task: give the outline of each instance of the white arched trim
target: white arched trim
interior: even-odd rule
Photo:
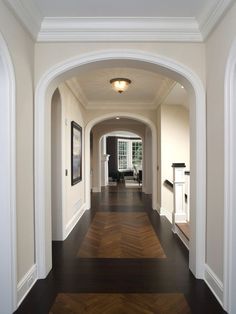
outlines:
[[[1,258],[0,267],[0,293],[1,297],[0,310],[1,313],[11,314],[16,309],[17,303],[17,273],[16,268],[17,255],[16,242],[16,162],[15,123],[15,78],[14,69],[8,49],[4,39],[0,33],[0,36],[0,115],[0,144],[1,148],[0,161],[0,200],[1,208],[0,231],[0,254]]]
[[[230,313],[236,313],[236,302],[235,298],[236,284],[236,267],[235,269],[236,261],[236,195],[235,191],[236,181],[236,39],[232,46],[227,63],[225,77],[225,120],[224,124],[225,130],[225,134],[224,138],[225,144],[225,156],[224,163],[225,180],[224,185],[225,189],[224,208],[224,302],[223,300],[224,308]]]
[[[186,66],[175,61],[169,58],[146,52],[146,51],[118,49],[119,50],[107,50],[84,54],[62,62],[51,68],[44,74],[37,85],[35,96],[35,201],[36,241],[36,258],[39,278],[44,278],[48,273],[51,268],[51,244],[48,238],[50,229],[49,223],[46,219],[46,213],[50,212],[50,201],[48,191],[50,184],[50,178],[47,171],[48,153],[45,147],[47,136],[45,132],[45,125],[47,118],[47,104],[46,99],[51,86],[56,86],[59,82],[64,80],[73,74],[73,70],[77,69],[81,66],[88,64],[105,61],[113,61],[117,60],[136,61],[142,64],[149,65],[149,69],[165,72],[165,74],[180,82],[188,91],[191,97],[193,103],[190,107],[190,124],[191,154],[190,158],[191,170],[191,230],[190,253],[190,269],[197,278],[204,278],[205,262],[205,243],[206,211],[206,122],[205,91],[202,82],[194,72]]]
[[[124,131],[132,133],[136,135],[142,139],[142,141],[144,141],[144,137],[142,133],[136,130],[131,127],[127,127],[125,126],[124,128],[120,126],[118,127],[113,127],[112,126],[111,131],[109,131],[99,132],[99,138],[100,136],[99,140],[101,140],[102,137],[110,133],[111,132],[115,132],[113,131],[117,132],[122,131],[120,132]],[[127,113],[128,112],[124,113],[127,114]]]
[[[143,144],[144,142],[144,136],[139,131],[135,130],[131,127],[124,127],[124,128],[120,126],[118,127],[113,125],[108,127],[107,131],[99,132],[98,138],[98,143],[97,143],[99,145],[98,149],[100,149],[100,148],[102,137],[110,132],[117,131],[125,131],[133,133],[140,137],[142,141]],[[101,165],[101,155],[102,154],[98,153],[98,158],[97,162],[98,168],[98,173],[100,184],[98,182],[95,186],[95,191],[100,191],[101,189],[101,170],[100,172],[101,166],[99,168],[99,165]],[[90,187],[94,192],[94,187],[90,181]],[[143,179],[143,187],[145,181]],[[94,143],[93,141],[93,146],[94,144],[96,145],[96,143]],[[87,204],[89,204],[91,202],[89,201]],[[93,170],[93,174],[94,176],[94,172]],[[90,179],[91,181],[91,177],[90,175]],[[87,205],[85,206],[88,207]],[[90,138],[89,139],[90,141]],[[86,197],[85,198],[86,200]]]
[[[90,177],[90,132],[93,127],[97,124],[109,119],[116,118],[114,117],[118,116],[122,118],[127,118],[131,119],[136,120],[145,124],[150,127],[152,134],[152,172],[153,170],[152,185],[153,190],[152,193],[152,203],[153,209],[157,209],[157,134],[156,127],[152,121],[145,117],[141,115],[133,113],[125,112],[115,112],[102,115],[92,120],[86,125],[85,130],[85,159],[87,162],[85,165],[85,177],[90,179],[86,181],[85,190],[86,207],[88,210],[91,206],[91,197],[90,192],[91,188]]]

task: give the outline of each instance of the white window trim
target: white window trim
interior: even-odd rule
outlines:
[[[128,139],[118,138],[117,147],[117,157],[118,171],[122,172],[126,171],[133,170],[133,161],[132,150],[132,146],[133,142],[141,142],[142,144],[142,140],[140,139]],[[127,167],[128,168],[124,169],[119,168],[119,142],[126,142],[128,143],[127,148]]]

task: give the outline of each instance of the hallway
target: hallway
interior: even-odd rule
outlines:
[[[151,198],[141,193],[141,188],[133,187],[126,188],[123,183],[116,186],[110,186],[103,189],[102,193],[92,193],[92,210],[85,213],[69,237],[63,242],[53,242],[53,269],[45,280],[39,280],[20,307],[15,313],[33,314],[86,313],[184,313],[224,313],[220,306],[209,290],[204,281],[195,279],[188,269],[188,252],[171,230],[171,226],[167,219],[158,215],[156,211],[151,210]]]

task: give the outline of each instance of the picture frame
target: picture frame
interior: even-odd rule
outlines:
[[[81,126],[74,121],[72,121],[71,124],[71,184],[72,186],[76,184],[82,180],[82,130]]]

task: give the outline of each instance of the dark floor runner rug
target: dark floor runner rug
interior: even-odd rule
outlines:
[[[93,294],[89,293],[83,294],[70,294],[62,293],[57,296],[49,314],[126,314],[190,314],[191,312],[183,294],[178,293],[164,294],[158,294],[154,293],[148,294],[109,294],[105,293],[99,294]]]

